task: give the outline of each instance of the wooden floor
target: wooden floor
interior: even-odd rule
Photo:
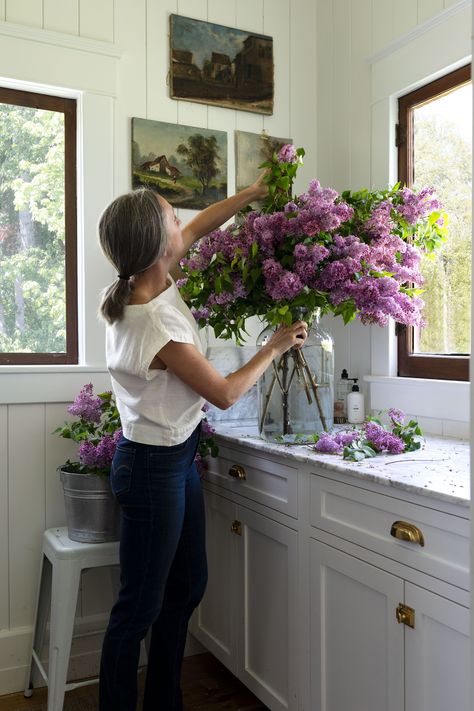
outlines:
[[[266,707],[221,664],[213,655],[206,653],[184,658],[182,684],[185,711],[269,711]],[[22,693],[0,697],[0,711],[46,711],[46,690],[40,690],[34,692],[30,699],[25,699]],[[97,698],[97,684],[67,692],[64,711],[97,711],[98,707]],[[141,683],[145,675],[141,674]]]

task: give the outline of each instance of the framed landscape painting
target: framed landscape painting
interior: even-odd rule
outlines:
[[[258,166],[265,161],[272,157],[273,152],[278,152],[283,145],[293,142],[291,138],[280,138],[269,136],[264,132],[258,134],[242,131],[235,131],[235,157],[236,179],[236,190],[238,191],[254,182],[258,176],[259,172]],[[252,205],[253,209],[258,209],[259,204],[255,202]]]
[[[274,81],[273,38],[268,36],[171,14],[170,19],[170,86],[172,98],[185,100],[271,115],[273,111]]]
[[[174,206],[190,209],[201,209],[227,196],[227,132],[217,131],[137,118],[132,118],[132,188],[146,187],[157,191]]]

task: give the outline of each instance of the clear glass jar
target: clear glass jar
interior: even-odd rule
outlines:
[[[260,435],[269,440],[278,441],[283,436],[288,435],[287,439],[291,442],[291,435],[301,435],[306,436],[333,429],[334,389],[334,350],[332,337],[321,329],[316,315],[309,330],[307,339],[302,349],[292,349],[273,361],[258,382],[259,427]],[[265,345],[273,333],[275,328],[267,328],[257,337],[257,348]]]

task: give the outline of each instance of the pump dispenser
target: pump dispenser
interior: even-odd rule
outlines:
[[[347,397],[350,387],[349,379],[347,370],[343,368],[340,379],[336,385],[336,395],[334,405],[334,422],[337,424],[343,424],[347,422]]]
[[[352,424],[359,424],[363,423],[365,418],[364,407],[364,395],[359,390],[357,383],[358,378],[354,378],[354,383],[352,387],[352,391],[347,395],[347,410],[348,422]]]

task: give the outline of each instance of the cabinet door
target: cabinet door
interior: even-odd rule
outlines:
[[[298,614],[297,589],[297,532],[290,528],[242,507],[238,507],[237,517],[242,523],[241,558],[242,579],[241,584],[241,628],[243,636],[240,647],[238,678],[273,711],[293,710],[298,708],[297,688],[297,621]]]
[[[397,624],[395,614],[398,603],[403,600],[403,580],[316,540],[310,541],[310,656],[311,710],[324,711],[403,711],[403,625]]]
[[[209,491],[204,491],[206,515],[206,544],[208,564],[208,582],[204,598],[194,614],[190,627],[192,634],[230,670],[235,674],[237,666],[237,614],[236,606],[237,600],[238,552],[240,537],[230,530],[236,514],[236,507],[234,503]]]
[[[446,711],[450,709],[458,711],[469,711],[470,648],[469,641],[469,610],[464,607],[412,584],[405,583],[405,603],[415,610],[415,628],[405,627],[406,673],[406,711]]]

